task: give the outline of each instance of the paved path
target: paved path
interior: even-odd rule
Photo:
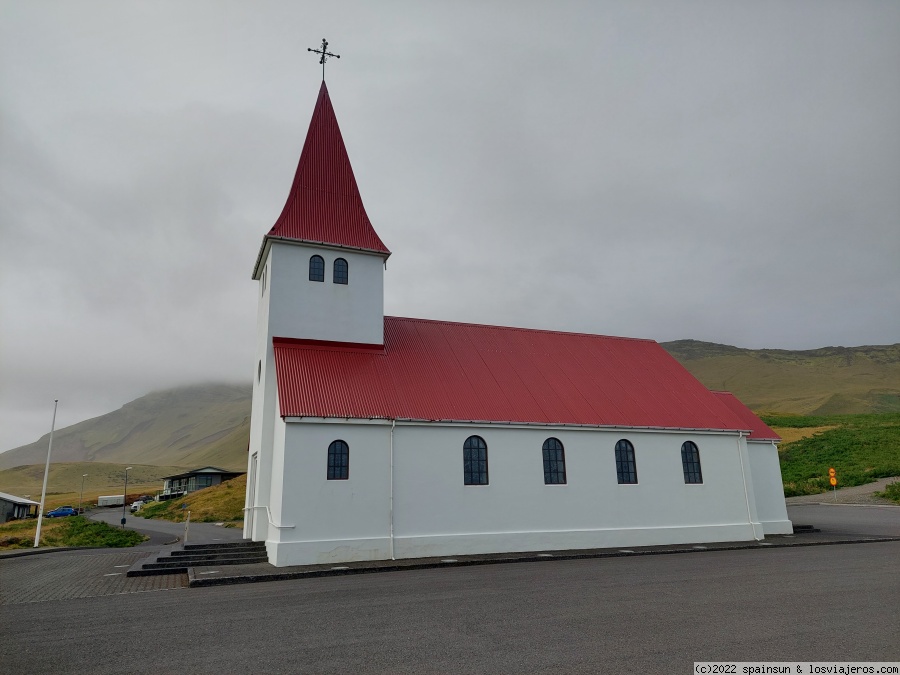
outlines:
[[[890,505],[896,505],[896,503],[876,496],[872,493],[883,491],[888,483],[900,482],[900,476],[891,478],[885,478],[865,485],[841,488],[832,492],[786,498],[787,505],[818,503],[859,504]]]
[[[157,519],[146,519],[129,514],[126,518],[126,527],[151,536],[151,540],[144,547],[156,545],[173,541],[176,537],[182,541],[184,536],[184,523],[176,523],[169,521]],[[209,523],[192,523],[189,529],[188,544],[217,543],[242,540],[243,536],[241,528],[228,528]],[[102,521],[115,526],[119,526],[122,517],[121,510],[98,509],[89,514],[90,519]],[[165,540],[154,543],[154,539]]]

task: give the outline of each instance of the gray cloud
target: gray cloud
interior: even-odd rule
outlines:
[[[257,293],[249,275],[260,241],[284,203],[315,100],[321,71],[306,50],[326,35],[342,59],[328,65],[329,87],[369,215],[392,251],[386,278],[386,311],[401,315],[671,339],[687,337],[751,347],[799,348],[896,342],[900,337],[900,46],[900,5],[880,2],[706,3],[681,1],[586,3],[237,3],[0,2],[0,312],[0,449],[28,442],[47,430],[54,398],[61,398],[60,425],[105,412],[153,388],[201,380],[249,380]]]

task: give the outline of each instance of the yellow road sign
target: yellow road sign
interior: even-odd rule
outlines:
[[[836,486],[837,482],[837,481],[836,477],[832,476],[830,479],[830,483],[832,486]]]

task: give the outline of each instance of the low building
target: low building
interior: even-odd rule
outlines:
[[[5,522],[18,519],[36,516],[37,509],[39,503],[26,498],[14,496],[6,493],[0,492],[0,522]]]
[[[165,500],[219,484],[225,481],[230,480],[243,474],[243,472],[235,472],[211,466],[189,471],[183,473],[165,477],[163,491],[157,496],[161,500]]]

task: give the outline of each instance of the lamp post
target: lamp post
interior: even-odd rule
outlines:
[[[126,523],[126,518],[125,511],[126,513],[127,494],[128,472],[134,467],[126,467],[125,472],[125,485],[123,499],[123,512],[121,522],[122,527],[124,528]]]
[[[82,511],[83,493],[84,483],[84,479],[89,475],[87,474],[83,474],[82,477],[82,481],[79,502],[79,507],[78,512],[80,515]]]

